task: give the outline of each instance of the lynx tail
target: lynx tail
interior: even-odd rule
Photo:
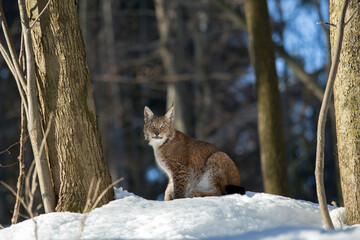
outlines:
[[[227,185],[225,188],[225,194],[233,194],[237,193],[243,195],[245,194],[245,188],[240,186],[232,185]]]

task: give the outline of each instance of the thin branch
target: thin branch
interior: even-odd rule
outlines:
[[[15,77],[15,80],[19,81],[19,84],[24,92],[26,92],[26,81],[19,64],[17,55],[9,29],[6,20],[3,10],[2,4],[0,1],[0,16],[1,26],[3,30],[4,35],[10,54],[12,62],[18,78]]]
[[[29,189],[27,189],[27,196],[29,196],[29,200],[28,204],[32,207],[33,203],[33,198],[37,187],[36,178],[38,173],[35,169],[32,175],[32,179],[31,190]],[[46,130],[44,136],[43,140],[41,144],[39,152],[39,156],[41,156],[43,152],[47,137],[49,133],[50,129],[53,119],[54,114],[51,111],[49,118],[49,122]],[[27,179],[27,183],[29,187],[29,179]],[[34,166],[35,161],[33,161],[32,166]],[[30,169],[28,174],[29,176],[30,174]]]
[[[335,24],[328,22],[318,22],[315,24],[322,25],[329,25],[336,28],[337,27],[336,24]]]
[[[305,86],[308,89],[321,101],[323,95],[323,91],[316,82],[316,79],[310,74],[304,71],[303,67],[299,65],[295,59],[287,53],[283,47],[279,43],[274,42],[276,51],[280,57],[284,59],[286,63],[293,71],[295,75]],[[241,12],[237,11],[229,4],[223,0],[214,0],[214,2],[222,11],[226,13],[226,17],[228,17],[233,23],[236,26],[240,29],[247,31],[247,28],[245,18]]]
[[[26,11],[25,2],[24,0],[18,0],[19,11],[20,15],[22,31],[24,36],[24,42],[26,58],[26,69],[27,91],[27,101],[29,110],[28,115],[28,128],[35,160],[36,162],[36,167],[39,180],[40,189],[45,211],[46,213],[55,211],[55,196],[52,184],[51,175],[46,157],[42,156],[41,146],[46,139],[43,135],[41,124],[41,118],[39,113],[38,104],[35,74],[35,69],[34,56],[31,39],[31,31],[28,31],[29,21]]]
[[[91,194],[92,196],[92,191],[94,184],[96,180],[95,177],[93,177],[90,183],[90,184],[87,197],[85,206],[83,212],[84,213],[90,212],[89,211],[90,207],[91,209],[92,203],[92,199]]]
[[[19,200],[20,202],[23,206],[30,216],[32,219],[34,216],[32,212],[31,209],[28,208],[28,205],[27,205],[22,197],[20,197]],[[6,187],[14,196],[16,196],[16,192],[11,186],[6,183],[2,181],[0,181],[0,183]]]
[[[34,169],[35,165],[35,161],[33,161],[30,166],[28,172],[27,176],[26,174],[25,183],[25,196],[28,196],[29,197],[31,193],[30,188],[30,176],[33,174],[31,174]],[[27,205],[29,205],[30,199],[26,198],[25,197],[25,201]],[[36,172],[35,170],[34,172]]]
[[[21,34],[20,52],[19,57],[20,68],[24,70],[25,66],[25,64],[23,64],[24,56],[24,52],[25,48],[24,43],[24,36],[25,35]]]
[[[353,12],[351,16],[349,18],[345,23],[345,26],[351,21],[354,16],[357,11],[358,13],[358,11],[360,7],[360,3],[357,3],[357,7],[356,8]]]
[[[24,103],[22,103],[21,110],[21,123],[20,144],[20,152],[18,157],[19,163],[19,173],[17,185],[16,201],[15,202],[13,215],[11,220],[11,224],[16,224],[17,222],[18,217],[20,208],[20,203],[19,198],[21,197],[24,183],[25,173],[24,155],[26,138],[25,131],[26,125]]]
[[[7,45],[7,46],[9,50],[9,54],[8,52],[2,44],[0,50],[0,51],[4,58],[7,63],[7,64],[15,79],[18,89],[21,98],[25,104],[25,110],[27,117],[28,115],[28,109],[26,96],[26,81],[23,73],[20,67],[15,49],[12,38],[11,37],[10,31],[7,24],[4,12],[3,11],[2,3],[0,0],[0,19],[1,25]]]
[[[29,205],[26,204],[22,197],[20,197],[19,200],[20,202],[28,213],[29,215],[33,221],[35,226],[34,230],[35,238],[36,240],[38,239],[37,232],[37,221],[33,218],[35,217],[31,209],[30,207],[29,209]],[[2,184],[10,191],[16,196],[16,193],[14,189],[6,183],[2,181],[0,181],[1,185]]]
[[[316,187],[318,199],[323,220],[326,228],[329,229],[334,229],[330,216],[327,205],[326,196],[324,186],[324,179],[323,175],[324,169],[324,156],[325,134],[325,128],[326,118],[332,93],[333,86],[336,76],[340,60],[340,56],[342,45],[345,23],[344,23],[347,7],[350,0],[345,0],[343,5],[342,10],[339,16],[337,26],[337,34],[335,44],[335,49],[329,74],[325,91],[319,115],[317,130],[317,141],[315,171]]]
[[[40,18],[45,11],[48,7],[51,1],[52,0],[49,0],[43,9],[33,22],[29,27],[27,30],[28,31],[33,28],[33,27]]]
[[[115,181],[111,184],[104,190],[103,191],[98,197],[92,207],[90,211],[91,211],[96,208],[98,204],[106,193],[115,185],[120,182],[123,181],[124,178],[123,177]]]
[[[18,162],[14,162],[14,163],[6,165],[4,165],[0,164],[1,169],[2,168],[5,168],[12,167],[18,164]]]
[[[24,214],[20,213],[19,212],[19,216],[27,220],[31,218],[30,217]]]
[[[4,59],[9,69],[14,77],[15,79],[17,76],[17,75],[13,64],[11,58],[9,54],[10,54],[6,49],[0,41],[0,52]]]
[[[32,210],[33,206],[33,205],[35,193],[36,190],[38,185],[36,181],[37,175],[37,171],[33,171],[31,179],[32,179],[31,188],[30,193],[28,197],[29,197],[29,206]]]
[[[96,186],[94,191],[93,192],[93,187],[96,180],[95,178],[92,178],[88,192],[86,203],[85,208],[84,206],[83,214],[84,214],[81,221],[79,234],[78,234],[77,238],[80,239],[84,229],[86,219],[89,212],[96,208],[96,207],[99,202],[109,189],[115,185],[123,180],[125,178],[121,178],[115,181],[111,184],[98,196],[98,191],[100,187],[101,179],[97,182]],[[95,200],[96,197],[96,202]]]
[[[50,129],[51,126],[54,118],[54,114],[52,111],[49,116],[48,126],[47,126],[44,136],[43,140],[40,146],[39,155],[41,156],[43,152],[45,145],[47,136],[48,136]]]
[[[13,147],[19,144],[21,142],[17,142],[11,145],[6,149],[1,152],[0,151],[0,155],[4,153],[12,154],[11,153],[9,150]]]

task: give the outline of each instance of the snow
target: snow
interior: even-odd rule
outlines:
[[[229,195],[218,197],[213,197],[186,199],[180,199],[166,202],[160,201],[147,200],[119,188],[114,190],[117,199],[87,214],[71,213],[67,212],[43,214],[35,218],[37,229],[37,239],[79,239],[82,220],[84,223],[80,239],[251,239],[275,239],[279,240],[300,239],[334,240],[339,239],[360,239],[360,225],[352,226],[345,226],[345,209],[329,206],[331,216],[337,230],[325,230],[322,221],[318,204],[269,194],[248,192],[244,195]],[[0,239],[4,240],[27,239],[35,239],[35,223],[31,219],[22,222],[0,231]]]

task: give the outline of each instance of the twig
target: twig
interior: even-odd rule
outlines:
[[[18,162],[14,162],[14,163],[6,165],[4,165],[0,164],[1,169],[2,168],[5,168],[12,167],[18,164]]]
[[[32,219],[34,216],[32,212],[31,209],[28,208],[28,206],[22,197],[20,197],[19,200],[20,202],[23,206],[30,216]],[[16,195],[16,191],[10,186],[6,183],[2,181],[0,181],[0,183],[6,187],[15,197]]]
[[[25,103],[27,102],[25,96],[21,93],[25,92],[26,94],[26,81],[24,76],[20,68],[17,55],[15,49],[8,26],[6,20],[3,10],[2,4],[0,0],[0,16],[1,26],[3,30],[4,35],[9,51],[13,66],[14,66],[14,70],[16,74],[15,80],[16,80],[19,90],[20,94],[22,98]],[[25,109],[27,113],[27,106],[25,106]]]
[[[360,3],[359,2],[356,8],[353,12],[351,16],[349,18],[345,23],[345,26],[351,21],[357,11],[358,11],[360,7]]]
[[[0,224],[0,227],[3,229],[7,228],[4,226],[5,225]]]
[[[31,186],[31,190],[29,192],[29,196],[28,194],[29,200],[29,207],[33,208],[34,197],[36,189],[38,185],[36,181],[37,176],[37,172],[35,169],[32,174],[32,178],[31,176],[32,181]],[[30,174],[29,175],[30,177]]]
[[[44,136],[43,140],[40,146],[39,154],[40,158],[43,152],[46,141],[46,139],[49,133],[51,125],[52,125],[53,120],[54,116],[53,112],[51,112],[49,116],[48,126],[47,126]]]
[[[11,59],[10,54],[6,49],[0,41],[0,52],[4,59],[9,69],[14,77],[15,78],[17,78],[17,75],[13,64]]]
[[[83,211],[83,215],[80,226],[80,230],[78,235],[78,239],[80,239],[84,229],[85,223],[87,216],[87,214],[91,208],[93,203],[93,201],[92,201],[95,196],[95,192],[93,195],[93,187],[96,180],[95,178],[92,178],[89,188],[87,197],[85,206]],[[97,182],[99,183],[101,181]],[[99,184],[97,184],[98,187]],[[91,196],[94,195],[93,197]]]
[[[30,176],[33,174],[31,174],[34,169],[35,165],[35,161],[33,161],[30,166],[28,172],[28,173],[25,178],[25,196],[30,196]],[[25,201],[28,206],[29,204],[30,199],[26,198],[25,197]],[[36,170],[35,171],[36,173]]]
[[[31,218],[30,217],[24,214],[20,213],[19,212],[19,216],[27,220]]]
[[[0,155],[4,153],[12,154],[11,153],[9,150],[13,147],[20,143],[21,142],[17,142],[11,145],[6,149],[1,152],[0,151]]]
[[[344,21],[349,0],[345,0],[340,14],[338,19],[337,28],[338,29],[335,44],[335,49],[325,91],[319,115],[317,130],[317,141],[316,156],[315,171],[316,187],[318,199],[323,220],[326,228],[329,229],[334,229],[330,216],[327,205],[326,196],[324,186],[324,179],[323,175],[324,169],[324,162],[325,128],[326,118],[327,114],[332,93],[332,90],[336,75],[340,59],[340,56],[343,38],[344,28],[345,24]]]
[[[25,129],[26,125],[25,114],[24,104],[22,101],[21,110],[21,124],[20,145],[20,152],[18,157],[19,165],[19,173],[17,185],[16,201],[15,202],[13,215],[11,220],[11,224],[16,224],[17,222],[18,217],[20,208],[20,203],[19,199],[22,193],[25,175],[25,171],[24,156],[26,136],[25,135]]]
[[[123,180],[125,178],[121,178],[115,181],[111,184],[98,196],[98,191],[100,186],[101,180],[97,181],[96,187],[94,191],[92,190],[93,188],[94,182],[96,181],[94,177],[91,181],[87,197],[86,204],[84,208],[83,213],[84,214],[81,221],[80,230],[78,235],[78,239],[80,239],[84,229],[85,223],[87,216],[88,213],[95,209],[97,205],[99,202],[109,189],[115,185]],[[96,201],[94,201],[96,197],[97,197]]]
[[[336,24],[335,24],[328,22],[318,22],[315,24],[322,25],[329,25],[336,28],[337,27]]]
[[[30,174],[31,172],[34,168],[36,162],[34,161],[33,161],[31,166],[30,167],[27,178],[26,179],[26,194],[29,198],[28,205],[32,208],[34,197],[35,192],[38,184],[37,185],[36,179],[37,175],[37,171],[35,170],[33,171],[31,179],[32,179],[31,190],[30,189]],[[41,156],[45,145],[47,136],[48,136],[53,119],[53,113],[50,113],[48,126],[45,132],[43,140],[41,144],[39,152],[39,156]]]
[[[106,193],[108,191],[115,185],[120,182],[123,181],[124,178],[123,177],[115,181],[111,184],[104,190],[103,191],[98,197],[94,204],[93,205],[91,209],[91,211],[95,209],[100,201]]]
[[[89,188],[87,197],[85,206],[83,212],[84,213],[89,212],[87,211],[91,208],[92,204],[92,194],[93,194],[92,192],[93,186],[96,180],[95,178],[91,178],[93,179],[91,180]]]
[[[48,7],[51,1],[52,0],[49,0],[43,9],[33,22],[29,27],[27,30],[27,31],[31,29],[32,29],[32,28],[35,24],[40,18],[41,16],[45,11]]]
[[[24,56],[24,52],[25,48],[24,43],[24,36],[25,35],[21,34],[21,38],[20,49],[19,58],[20,68],[24,70],[25,68],[25,64],[23,64]]]
[[[41,121],[41,117],[39,111],[37,95],[37,86],[35,76],[35,64],[31,38],[31,31],[28,31],[29,27],[29,21],[26,10],[25,4],[25,0],[18,0],[19,11],[20,15],[22,31],[24,37],[24,41],[26,60],[27,100],[28,108],[29,112],[27,117],[28,121],[28,130],[36,163],[36,167],[39,181],[40,189],[45,211],[46,213],[55,211],[55,196],[51,178],[51,174],[46,157],[42,156],[41,145],[45,144],[46,138],[42,132]]]

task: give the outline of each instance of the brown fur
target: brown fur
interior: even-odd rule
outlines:
[[[234,163],[228,155],[218,149],[214,145],[191,138],[173,128],[174,112],[173,106],[164,116],[155,116],[149,108],[145,106],[144,113],[144,132],[145,138],[153,148],[157,164],[165,173],[169,179],[169,183],[165,192],[165,200],[169,200],[188,197],[194,197],[215,196],[225,194],[225,187],[228,185],[240,186],[240,174]]]

